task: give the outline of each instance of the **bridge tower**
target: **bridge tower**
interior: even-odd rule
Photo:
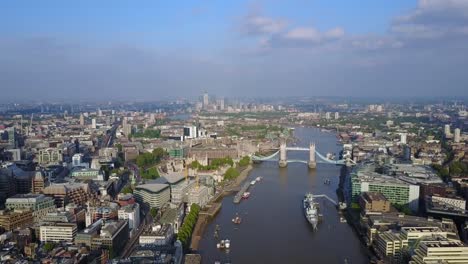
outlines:
[[[309,146],[309,160],[308,165],[310,169],[315,169],[316,167],[315,143],[311,143]]]
[[[282,167],[287,167],[287,155],[286,142],[283,138],[280,142],[280,151],[279,166]]]

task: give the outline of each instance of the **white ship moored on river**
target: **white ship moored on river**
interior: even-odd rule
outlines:
[[[314,230],[316,230],[318,225],[319,217],[318,207],[314,200],[313,194],[309,193],[305,195],[303,202],[303,207],[305,215],[308,221],[312,226]]]

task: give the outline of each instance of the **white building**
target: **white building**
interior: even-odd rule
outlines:
[[[450,124],[446,124],[444,127],[444,133],[445,137],[450,137],[451,135],[451,133]]]
[[[189,192],[195,185],[195,181],[188,181],[184,180],[181,182],[171,186],[171,202],[176,205],[188,201],[187,197]]]
[[[456,143],[460,143],[460,134],[461,132],[459,128],[456,128],[454,131],[454,142]]]
[[[419,245],[415,251],[409,264],[413,264],[448,263],[468,263],[468,247],[460,241],[452,241],[440,239],[441,240],[425,241],[421,241]]]
[[[339,116],[339,112],[335,112],[334,116],[335,120],[339,119],[340,115]]]
[[[118,211],[118,219],[124,220],[128,220],[129,226],[130,229],[134,229],[139,227],[140,223],[140,207],[138,203],[133,203],[135,204],[131,204],[121,207]]]
[[[173,241],[174,231],[172,225],[166,224],[164,225],[158,225],[152,226],[151,230],[140,235],[139,240],[140,245],[151,245],[164,246],[169,244]]]
[[[96,129],[96,119],[94,118],[93,117],[91,127],[92,129]]]
[[[52,224],[48,224],[40,226],[40,242],[60,242],[65,241],[72,242],[77,233],[77,225],[74,223],[54,223]]]
[[[198,133],[197,128],[196,126],[184,126],[183,131],[183,136],[187,139],[192,139],[198,137]]]
[[[188,204],[189,208],[193,203],[197,204],[201,207],[203,207],[208,203],[210,198],[209,191],[208,187],[204,186],[200,186],[191,189],[188,194]]]
[[[72,167],[80,167],[89,168],[89,164],[85,162],[82,161],[83,157],[83,155],[79,153],[72,155]]]
[[[170,201],[170,188],[168,184],[142,184],[144,185],[139,185],[135,187],[134,195],[138,202],[147,204],[151,207],[157,208],[161,208],[162,206]]]
[[[208,93],[205,92],[203,96],[203,108],[206,109],[208,107],[209,103],[209,98]]]
[[[407,144],[407,134],[405,133],[401,133],[400,136],[400,143],[403,144]]]

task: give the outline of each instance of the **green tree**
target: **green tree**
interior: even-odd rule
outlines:
[[[250,157],[248,156],[244,156],[239,162],[239,166],[244,167],[249,165],[250,163]]]
[[[55,244],[51,242],[48,242],[44,244],[44,250],[48,251],[49,252],[53,250],[55,246]]]
[[[128,185],[124,187],[121,191],[123,194],[133,193],[133,188],[132,190],[131,186]]]
[[[152,167],[145,170],[141,171],[141,177],[144,179],[155,179],[159,177],[160,176],[158,171],[156,167]]]
[[[116,144],[116,146],[118,150],[118,152],[122,152],[123,148],[122,144]]]
[[[229,180],[237,178],[239,175],[240,174],[238,170],[232,167],[231,167],[225,172],[224,177],[225,180]]]
[[[150,209],[150,213],[153,218],[156,218],[158,212],[157,208],[154,208],[154,207]]]

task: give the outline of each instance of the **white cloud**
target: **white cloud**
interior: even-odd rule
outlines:
[[[408,39],[437,39],[451,37],[463,37],[468,36],[468,32],[466,28],[468,24],[468,0],[420,0],[417,7],[407,14],[396,17],[391,25],[390,32],[398,37]]]
[[[247,34],[252,35],[269,35],[278,33],[284,30],[288,24],[287,21],[280,19],[275,19],[254,14],[251,14],[245,17],[242,29],[242,31]]]
[[[284,39],[295,40],[302,40],[314,42],[318,42],[322,40],[322,35],[319,31],[314,28],[310,27],[299,27],[290,30],[283,35]]]

